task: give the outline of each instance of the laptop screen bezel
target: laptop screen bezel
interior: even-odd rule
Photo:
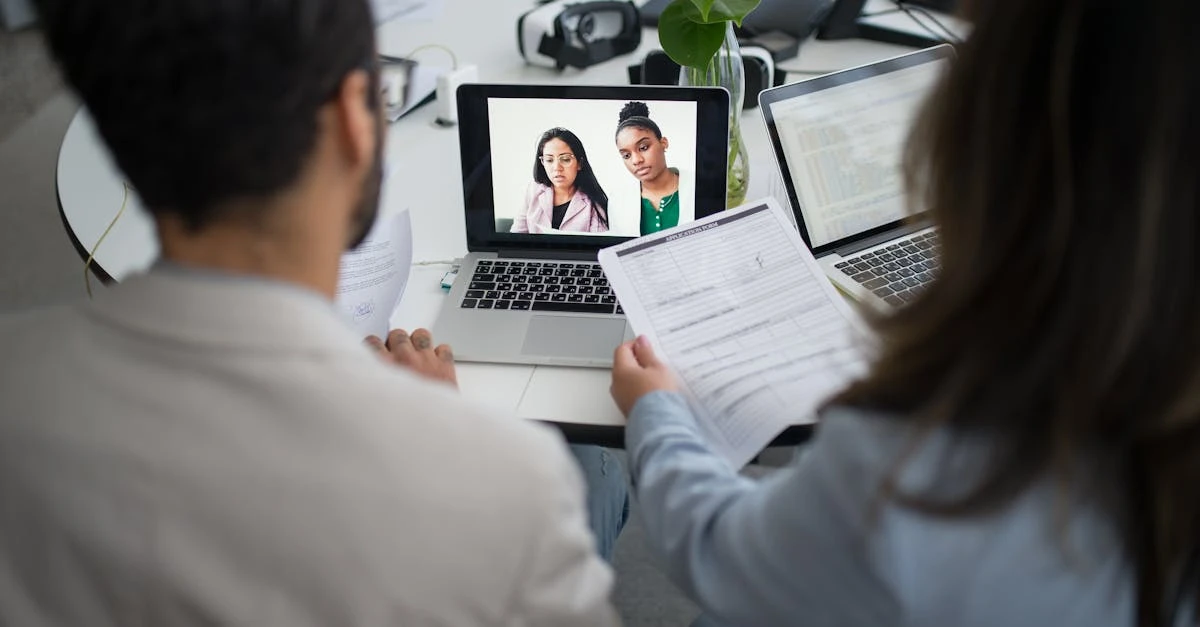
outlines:
[[[815,255],[822,255],[862,240],[887,232],[925,217],[925,212],[916,212],[879,226],[814,247],[806,223],[803,210],[783,147],[773,110],[776,104],[813,93],[883,75],[895,71],[944,60],[954,60],[954,50],[952,46],[943,44],[884,60],[765,90],[759,93],[759,105],[771,143],[779,174],[788,195],[789,202],[802,238]]]
[[[634,86],[615,86],[464,84],[457,89],[460,149],[467,245],[469,252],[496,252],[513,251],[595,255],[602,248],[630,240],[635,237],[497,233],[495,229],[494,192],[491,163],[491,139],[488,101],[493,98],[513,98],[607,100],[622,104],[627,101],[696,101],[696,162],[689,165],[695,173],[695,215],[698,219],[726,209],[726,161],[728,152],[729,95],[725,89],[716,87]],[[616,119],[614,115],[613,124],[615,135]]]

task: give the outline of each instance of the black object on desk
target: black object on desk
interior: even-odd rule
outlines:
[[[826,14],[834,3],[834,0],[761,0],[760,4],[744,18],[739,36],[752,37],[775,31],[781,31],[793,37],[797,42],[802,41],[812,34],[822,22]],[[661,13],[672,0],[648,0],[640,8],[643,26],[656,26]]]
[[[936,31],[926,35],[891,29],[864,22],[862,12],[867,0],[837,0],[832,7],[817,34],[817,39],[832,40],[858,38],[920,48],[924,48],[944,43],[958,43],[952,40],[933,36]],[[919,26],[930,27],[918,21],[911,11],[919,11],[940,27],[939,23],[925,12],[922,7],[928,8],[947,13],[951,12],[956,4],[956,0],[929,0],[917,1],[910,0],[896,4],[895,11],[907,12]]]

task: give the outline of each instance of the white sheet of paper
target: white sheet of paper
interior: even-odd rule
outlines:
[[[389,329],[389,320],[404,291],[412,265],[412,234],[410,213],[405,210],[398,213],[379,217],[367,238],[357,249],[343,254],[340,265],[336,301],[338,309],[361,336],[376,335],[384,339]]]
[[[865,338],[852,311],[828,280],[775,199],[769,197],[691,223],[602,250],[598,258],[635,331],[649,337],[658,355],[674,369],[710,447],[737,467],[743,466],[789,425],[814,421],[814,409],[864,371]]]

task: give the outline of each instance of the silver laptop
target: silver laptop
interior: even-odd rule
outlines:
[[[760,92],[759,101],[776,159],[800,233],[833,283],[853,298],[883,311],[912,300],[932,279],[938,268],[938,239],[923,214],[908,214],[900,167],[905,139],[916,113],[953,58],[952,46],[943,45]]]
[[[609,367],[615,347],[633,334],[596,259],[599,249],[724,210],[728,137],[729,95],[720,88],[620,86],[504,85],[469,84],[457,90],[467,246],[469,251],[432,330],[437,341],[451,344],[459,361]],[[631,102],[644,104],[657,133],[641,122],[618,133],[621,111]],[[657,207],[642,199],[643,180],[651,188],[675,181],[676,194],[663,193]]]

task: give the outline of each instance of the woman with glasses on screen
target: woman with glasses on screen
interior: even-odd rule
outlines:
[[[528,188],[522,212],[515,218],[510,232],[539,234],[559,231],[570,232],[602,233],[608,231],[608,198],[597,180],[582,143],[576,135],[567,129],[555,127],[543,133],[538,142],[533,171],[534,180]]]
[[[645,235],[678,226],[680,215],[680,202],[679,193],[681,176],[679,169],[667,166],[666,151],[670,143],[655,122],[649,118],[649,108],[644,102],[628,102],[619,113],[619,121],[615,136],[616,147],[628,171],[638,180],[641,194],[640,211],[640,234]]]
[[[664,556],[670,575],[721,625],[914,625],[1144,627],[1196,625],[1200,582],[1200,258],[1200,71],[1199,3],[1159,0],[1137,2],[978,0],[963,5],[975,27],[911,130],[904,172],[911,204],[928,210],[940,232],[941,272],[917,299],[873,323],[879,340],[868,372],[825,404],[815,436],[793,465],[756,483],[710,451],[671,373],[642,338],[617,349],[612,394],[628,417],[626,444],[649,543]]]

